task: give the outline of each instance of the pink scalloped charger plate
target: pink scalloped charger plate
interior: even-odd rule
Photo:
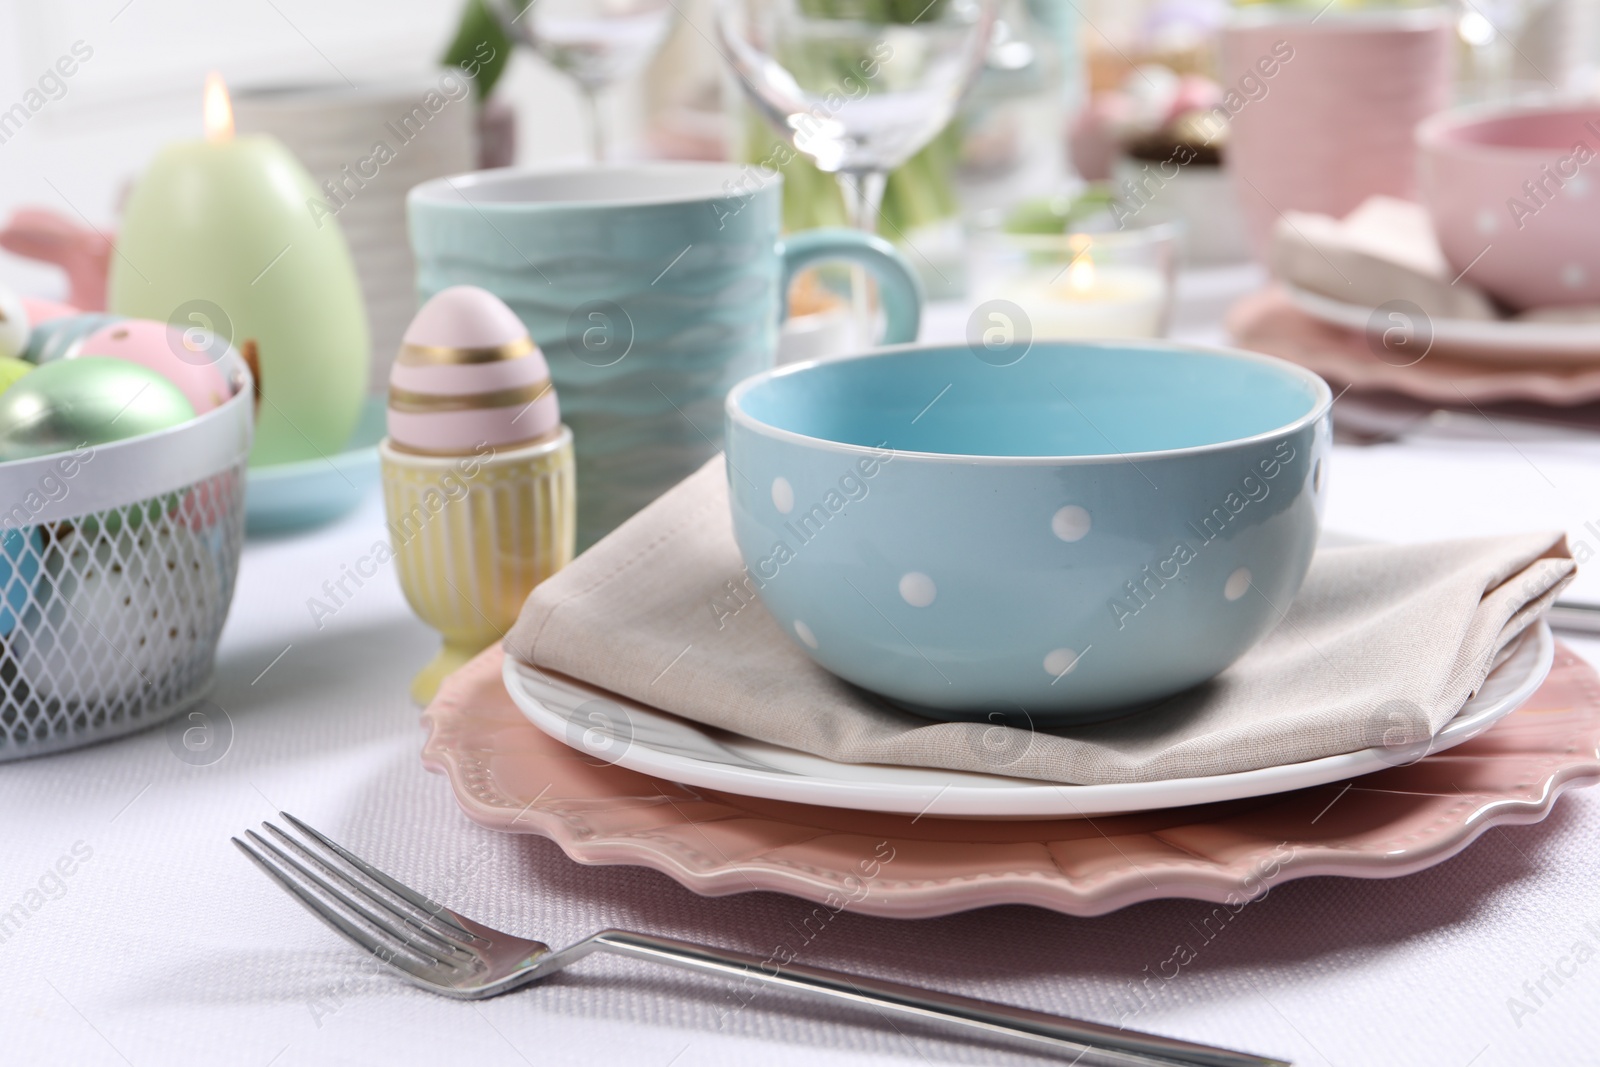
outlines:
[[[908,918],[935,916],[996,904],[1027,903],[1074,915],[1097,915],[1152,898],[1185,897],[1222,903],[1248,899],[1287,879],[1318,875],[1387,878],[1417,872],[1455,855],[1491,826],[1540,822],[1565,788],[1600,781],[1600,674],[1562,645],[1548,679],[1526,704],[1477,738],[1441,753],[1343,782],[1253,799],[1098,818],[1008,822],[946,819],[835,809],[692,789],[599,761],[546,735],[523,716],[501,683],[503,652],[495,645],[446,680],[422,718],[429,735],[421,757],[426,768],[445,775],[467,817],[491,829],[548,836],[578,863],[651,866],[704,896],[768,889],[861,913]]]

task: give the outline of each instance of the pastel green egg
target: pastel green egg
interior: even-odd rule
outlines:
[[[96,446],[173,427],[195,417],[193,408],[183,394],[163,376],[129,361],[103,357],[88,357],[51,363],[36,368],[0,394],[0,462]]]
[[[0,393],[4,393],[21,378],[35,368],[32,364],[19,358],[0,357]]]
[[[370,344],[361,287],[338,219],[311,175],[282,143],[264,135],[241,135],[224,140],[176,142],[158,152],[138,181],[127,202],[108,279],[107,309],[127,316],[210,330],[242,351],[255,341],[262,395],[251,458],[252,467],[318,459],[344,450],[357,424],[367,391]]]

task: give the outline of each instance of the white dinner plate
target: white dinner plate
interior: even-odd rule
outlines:
[[[705,726],[558,675],[538,672],[507,655],[502,671],[508,693],[531,722],[550,736],[626,769],[691,786],[766,799],[870,811],[969,818],[1046,819],[1104,815],[1216,802],[1278,793],[1325,784],[1394,766],[1469,741],[1529,699],[1548,675],[1554,658],[1554,637],[1542,620],[1423,751],[1374,748],[1292,764],[1221,775],[1147,782],[1092,785],[1057,785],[1005,776],[927,768],[842,763]]]
[[[1432,349],[1457,357],[1506,363],[1508,357],[1519,357],[1534,361],[1585,364],[1600,364],[1600,323],[1567,323],[1431,318]],[[1375,308],[1349,303],[1285,283],[1284,288],[1291,301],[1302,311],[1322,321],[1356,331],[1368,330]]]

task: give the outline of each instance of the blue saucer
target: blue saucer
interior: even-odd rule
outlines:
[[[248,535],[277,534],[306,530],[328,523],[354,510],[381,479],[377,446],[386,433],[386,397],[368,397],[352,438],[345,450],[332,456],[263,467],[250,467],[247,476],[246,509],[246,531]]]

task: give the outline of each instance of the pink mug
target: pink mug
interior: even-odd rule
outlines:
[[[1441,8],[1319,14],[1252,10],[1237,14],[1223,32],[1221,44],[1222,107],[1232,126],[1224,157],[1242,207],[1251,242],[1259,257],[1266,252],[1274,223],[1283,212],[1297,210],[1342,217],[1373,194],[1416,199],[1416,175],[1412,133],[1417,122],[1448,104],[1452,72],[1453,43],[1450,16]]]

